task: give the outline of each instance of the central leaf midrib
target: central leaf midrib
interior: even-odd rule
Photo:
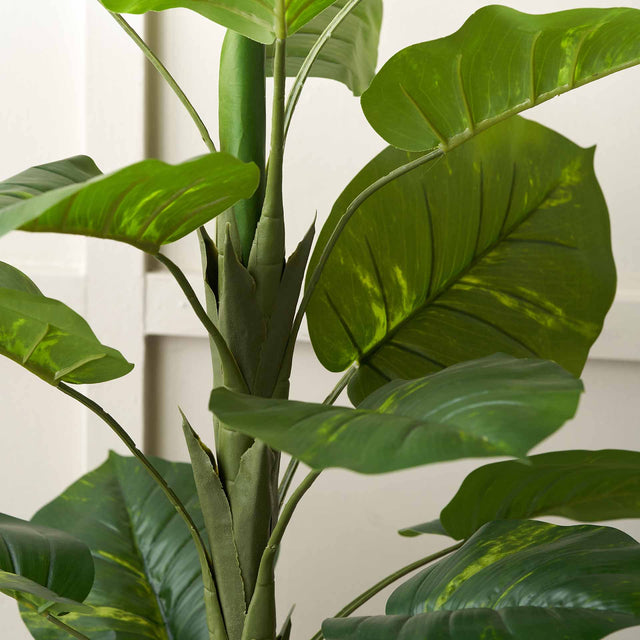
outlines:
[[[377,351],[387,345],[404,326],[413,320],[415,316],[423,311],[448,292],[474,268],[511,235],[515,232],[536,213],[540,210],[542,206],[557,189],[564,183],[560,180],[544,194],[544,195],[538,204],[507,231],[499,235],[495,242],[491,244],[482,252],[473,258],[467,266],[456,274],[447,282],[443,285],[441,289],[426,299],[424,303],[414,309],[402,320],[395,326],[388,330],[384,337],[376,344],[364,352],[359,359],[360,363],[370,367],[368,360],[374,357]],[[432,271],[430,278],[434,277]],[[506,215],[510,215],[508,209]]]

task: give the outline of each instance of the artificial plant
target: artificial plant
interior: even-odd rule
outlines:
[[[405,48],[375,73],[383,0],[100,0],[179,96],[199,130],[209,153],[175,166],[149,159],[104,176],[91,159],[79,156],[28,169],[0,184],[0,233],[16,229],[78,234],[126,242],[158,259],[174,276],[210,337],[214,389],[210,397],[216,451],[208,449],[183,415],[191,465],[146,458],[117,419],[72,385],[104,382],[127,374],[133,366],[117,351],[101,343],[84,320],[64,304],[46,297],[24,273],[0,262],[0,351],[94,412],[124,441],[134,457],[112,456],[26,522],[0,516],[0,590],[18,600],[26,624],[37,640],[75,637],[84,640],[287,640],[296,629],[290,616],[277,631],[274,571],[284,533],[297,505],[322,470],[333,466],[373,474],[464,457],[512,456],[515,460],[490,464],[471,473],[439,519],[403,530],[406,535],[439,533],[457,542],[386,577],[325,622],[313,640],[527,638],[600,639],[615,630],[640,624],[640,544],[616,529],[592,525],[557,526],[531,519],[553,513],[585,522],[638,516],[640,453],[570,451],[527,457],[528,451],[574,415],[582,388],[578,377],[613,299],[615,282],[607,208],[593,171],[593,152],[517,114],[553,97],[640,62],[640,10],[582,9],[532,16],[499,5],[481,8],[454,35]],[[313,227],[287,259],[282,185],[285,142],[298,99],[309,74],[339,80],[359,96],[369,124],[391,145],[363,168],[338,199],[313,248]],[[220,67],[219,152],[191,103],[155,54],[120,14],[186,7],[228,28]],[[346,372],[322,405],[287,399],[295,341],[305,313],[316,354],[327,369]],[[162,253],[162,246],[192,233],[198,234],[203,264],[204,306],[177,265]],[[423,565],[430,565],[396,590],[389,599],[386,616],[355,618],[350,616],[375,593]],[[270,146],[266,155],[266,77],[274,80]],[[304,481],[291,487],[300,461],[312,467]],[[355,408],[333,406],[345,387]],[[280,452],[292,454],[292,464],[281,474]],[[215,235],[203,226],[217,217]],[[286,76],[295,76],[287,101]]]

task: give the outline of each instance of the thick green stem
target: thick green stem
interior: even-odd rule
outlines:
[[[233,220],[232,238],[237,232],[236,249],[244,264],[247,264],[264,199],[266,119],[265,98],[265,46],[230,30],[228,30],[224,40],[221,55],[219,82],[219,121],[221,150],[229,153],[245,162],[254,162],[260,170],[262,178],[260,186],[251,198],[240,202],[218,219],[217,245],[220,250],[224,245],[225,226]]]
[[[314,63],[324,47],[331,38],[334,32],[356,7],[362,0],[349,0],[341,10],[335,15],[333,19],[318,38],[309,52],[302,65],[296,77],[287,101],[285,113],[284,133],[285,139],[287,135],[293,114],[301,94],[302,90]]]
[[[243,389],[228,379],[225,362],[221,363],[224,382],[217,373],[216,385],[223,383],[233,390],[248,393],[252,390],[260,350],[247,345],[243,335],[258,336],[265,322],[263,305],[257,305],[250,299],[254,292],[247,283],[252,277],[259,281],[256,286],[259,296],[264,280],[263,275],[236,263],[236,257],[244,264],[251,263],[251,251],[259,236],[261,248],[271,246],[263,228],[272,231],[271,224],[261,225],[258,221],[265,207],[263,195],[266,188],[265,155],[265,47],[230,31],[224,41],[220,70],[220,123],[222,148],[247,161],[253,161],[260,167],[265,187],[258,190],[257,195],[218,218],[218,309],[221,331],[236,359],[242,366],[246,382]],[[249,437],[226,429],[224,424],[215,424],[216,448],[220,474],[232,513],[234,534],[248,603],[254,592],[260,559],[270,534],[277,503],[277,485],[279,454]],[[227,228],[230,232],[231,242],[226,242]],[[228,251],[235,251],[235,256],[230,256]]]
[[[312,470],[296,489],[283,509],[270,537],[261,559],[255,593],[249,607],[242,638],[246,640],[274,640],[276,633],[275,589],[274,569],[280,545],[286,529],[299,502],[321,473]]]
[[[158,253],[154,257],[168,269],[184,293],[194,312],[205,328],[216,346],[226,378],[233,389],[247,391],[248,387],[240,369],[224,338],[203,307],[185,275],[179,267],[165,255]]]
[[[413,571],[450,554],[460,548],[465,542],[459,543],[414,562],[402,568],[381,580],[348,604],[336,614],[332,617],[336,618],[347,617],[385,588]],[[321,640],[323,636],[321,631],[318,631],[310,640]]]
[[[275,42],[274,73],[274,90],[270,155],[268,165],[264,204],[251,251],[249,262],[249,269],[256,282],[257,294],[264,315],[268,318],[271,313],[280,283],[285,257],[283,189],[284,127],[286,70],[286,40],[278,37]]]
[[[116,21],[140,49],[148,60],[159,73],[173,91],[185,108],[199,131],[203,141],[211,153],[215,152],[216,148],[203,121],[183,91],[167,69],[148,45],[119,13],[109,12]]]

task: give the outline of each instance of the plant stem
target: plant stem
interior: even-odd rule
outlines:
[[[454,545],[416,561],[402,568],[381,580],[356,598],[332,617],[336,618],[340,618],[348,616],[385,588],[413,571],[448,555],[461,547],[464,543],[464,540]],[[323,636],[321,631],[318,631],[310,640],[321,640]]]
[[[68,626],[60,620],[48,612],[44,617],[51,623],[64,631],[68,634],[80,640],[90,640],[89,638],[76,630]]]
[[[259,302],[266,319],[270,316],[281,280],[285,251],[285,239],[283,193],[284,123],[286,77],[286,41],[282,35],[275,40],[274,70],[273,68],[274,86],[270,153],[268,163],[264,202],[249,258],[248,267],[256,282],[256,289]],[[280,8],[279,1],[276,13],[284,15],[284,8]],[[277,31],[283,32],[286,27],[280,26]]]
[[[236,360],[219,330],[212,321],[203,307],[185,275],[179,267],[169,258],[165,255],[158,253],[154,257],[165,266],[173,276],[185,295],[192,308],[217,347],[225,375],[233,377],[228,381],[231,387],[248,393],[248,386]]]
[[[359,367],[359,366],[356,362],[349,367],[329,394],[325,399],[322,404],[327,405],[333,405],[336,401],[342,392],[348,385],[351,380],[357,372]]]
[[[445,153],[441,148],[436,148],[425,155],[395,169],[388,174],[380,178],[368,187],[353,200],[339,220],[324,248],[318,263],[308,279],[304,294],[294,320],[287,350],[293,347],[309,302],[326,264],[341,234],[353,215],[366,200],[389,183],[434,159],[441,157]]]
[[[210,152],[215,152],[216,148],[203,121],[183,91],[167,69],[151,49],[137,33],[120,14],[109,11],[110,14],[141,50],[145,56],[171,88],[189,114],[198,129],[203,140]]]
[[[281,508],[283,506],[286,496],[301,462],[292,456],[286,469],[278,491],[278,503]]]
[[[304,85],[309,75],[312,66],[328,41],[333,35],[334,31],[362,0],[349,0],[345,6],[335,15],[333,19],[318,38],[306,57],[296,77],[287,101],[284,124],[284,134],[285,140],[287,135],[293,114],[299,100]]]
[[[161,474],[138,448],[133,440],[121,425],[97,403],[64,383],[58,383],[58,389],[79,402],[90,410],[108,425],[121,440],[133,455],[145,468],[157,484],[188,527],[197,551],[204,583],[205,591],[209,597],[205,597],[205,607],[210,639],[226,640],[226,634],[221,612],[214,579],[212,559],[194,522],[183,503],[167,483]]]
[[[256,584],[256,589],[248,610],[243,636],[243,640],[264,640],[275,637],[275,592],[274,569],[281,541],[297,505],[310,487],[321,473],[317,471],[311,471],[296,489],[283,509],[270,537],[261,559]]]
[[[324,405],[333,405],[341,393],[346,387],[358,369],[357,364],[353,364],[345,373],[323,402]],[[299,466],[299,460],[292,457],[285,472],[278,494],[279,505],[282,506],[284,500]]]
[[[198,530],[187,509],[159,472],[138,448],[132,438],[118,422],[98,404],[83,394],[62,382],[58,384],[59,390],[81,403],[106,423],[145,468],[158,485],[188,527],[201,556],[207,559],[208,565],[212,567],[211,560]]]
[[[260,185],[252,197],[237,203],[217,219],[217,244],[220,249],[224,248],[227,223],[231,223],[233,245],[243,264],[247,264],[263,204],[265,185],[265,148],[266,126],[265,89],[266,82],[265,73],[266,47],[233,31],[228,29],[223,42],[220,61],[219,84],[219,115],[220,149],[245,162],[254,162],[259,168],[261,175]]]
[[[318,477],[321,471],[311,471],[307,475],[296,489],[284,507],[269,540],[267,547],[275,549],[279,546],[285,531],[298,504],[302,498]]]

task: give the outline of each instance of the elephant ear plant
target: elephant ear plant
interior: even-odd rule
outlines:
[[[640,63],[640,9],[582,9],[532,16],[501,6],[485,6],[451,36],[407,47],[375,73],[383,0],[101,0],[104,6],[176,92],[201,133],[209,153],[174,166],[150,158],[105,176],[90,158],[77,156],[28,169],[0,184],[0,229],[79,234],[129,243],[159,260],[174,276],[210,337],[214,387],[210,401],[216,450],[208,449],[183,415],[190,465],[145,458],[115,417],[81,393],[75,385],[105,382],[127,374],[133,367],[116,349],[103,345],[83,319],[9,264],[0,263],[0,351],[98,415],[124,442],[134,457],[113,455],[36,514],[30,523],[0,515],[0,590],[18,601],[26,625],[36,640],[73,638],[100,640],[289,640],[296,627],[291,618],[277,631],[274,570],[283,537],[297,505],[322,470],[337,466],[370,475],[464,457],[513,457],[473,471],[437,520],[403,529],[405,535],[436,533],[454,538],[454,544],[393,573],[325,621],[313,640],[597,639],[640,622],[640,544],[616,529],[588,524],[557,526],[533,519],[556,514],[584,522],[640,516],[640,454],[628,451],[564,451],[526,457],[529,450],[574,415],[582,388],[578,377],[613,299],[615,284],[607,208],[593,170],[593,152],[517,114],[591,81]],[[310,74],[342,82],[359,96],[368,122],[390,144],[345,187],[313,245],[313,227],[287,259],[282,188],[284,145],[301,90]],[[220,69],[219,152],[202,121],[165,67],[120,14],[187,8],[227,28]],[[345,374],[321,405],[287,399],[295,339],[306,313],[315,353],[326,368]],[[162,247],[193,232],[200,238],[205,306]],[[425,565],[389,597],[386,615],[360,618],[351,615],[377,591]],[[274,84],[270,146],[266,155],[265,84],[270,75]],[[312,468],[304,480],[292,487],[299,462]],[[345,387],[354,407],[333,406]],[[291,453],[292,463],[280,474],[280,452]],[[286,100],[285,77],[296,76]],[[215,235],[203,226],[216,217]]]

